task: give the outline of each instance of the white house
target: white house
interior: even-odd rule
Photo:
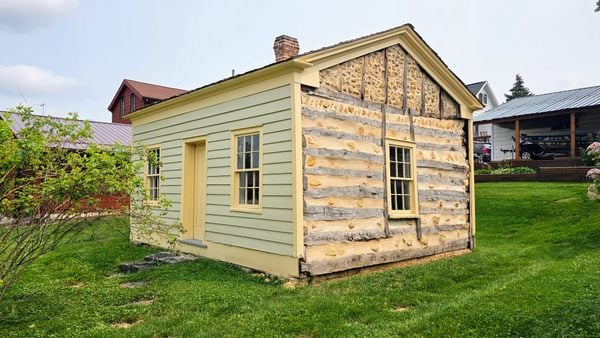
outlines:
[[[485,112],[498,106],[499,104],[497,99],[488,81],[480,81],[472,84],[468,84],[467,87],[479,100],[484,106],[484,108],[473,113],[475,117]],[[476,126],[475,133],[475,137],[479,136],[481,138],[477,138],[487,142],[491,142],[491,138],[487,138],[486,136],[491,136],[492,128],[492,124],[481,124]]]

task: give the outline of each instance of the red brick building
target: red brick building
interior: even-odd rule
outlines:
[[[169,98],[187,92],[187,90],[146,83],[127,79],[124,79],[107,109],[112,112],[112,123],[123,123],[130,124],[131,122],[123,118],[124,115],[161,100]]]

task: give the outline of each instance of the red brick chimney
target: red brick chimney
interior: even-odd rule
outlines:
[[[282,35],[277,37],[276,36],[273,47],[275,54],[276,62],[277,62],[289,59],[298,55],[299,51],[299,44],[296,38],[285,35]]]

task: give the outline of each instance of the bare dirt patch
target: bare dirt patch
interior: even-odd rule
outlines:
[[[144,281],[138,281],[134,282],[127,282],[120,284],[120,287],[125,288],[136,288],[144,286],[148,284],[148,282]]]
[[[126,304],[122,305],[121,307],[135,306],[148,306],[153,304],[154,303],[154,299],[150,299],[146,300],[141,300]]]
[[[127,329],[143,321],[143,320],[140,319],[132,322],[119,322],[113,323],[112,322],[111,327],[119,329]]]
[[[395,312],[404,312],[409,310],[409,308],[400,306],[400,307],[393,308],[392,311]]]
[[[70,284],[69,287],[72,288],[77,289],[82,288],[86,285],[82,282],[77,282]]]

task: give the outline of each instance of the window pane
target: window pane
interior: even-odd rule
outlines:
[[[396,195],[392,195],[391,198],[391,209],[394,210],[398,210],[396,200]]]
[[[237,152],[239,153],[243,152],[243,137],[237,137]]]
[[[404,168],[405,176],[403,177],[408,178],[412,178],[411,173],[411,168],[410,164],[404,164]]]
[[[247,178],[247,182],[246,186],[249,187],[253,187],[254,185],[254,177],[253,177],[255,173],[253,172],[247,172],[246,174]]]
[[[244,138],[245,148],[245,152],[250,152],[252,149],[251,141],[251,137],[249,136],[245,136]]]
[[[260,172],[256,171],[254,173],[254,185],[255,187],[259,187],[259,173]]]
[[[404,209],[402,210],[409,210],[411,209],[410,202],[410,196],[408,195],[404,195]]]
[[[403,194],[410,196],[411,192],[411,186],[412,182],[410,181],[402,181],[403,185]]]
[[[239,185],[241,188],[246,187],[246,172],[240,172],[239,175]]]
[[[397,180],[394,182],[396,187],[395,188],[396,194],[403,194],[405,193],[403,189],[402,180]]]
[[[255,169],[259,167],[259,154],[256,150],[255,152],[252,152],[252,168],[256,168]]]
[[[254,134],[256,135],[252,135],[253,141],[253,149],[254,151],[258,151],[260,147],[259,142],[259,134]]]
[[[394,162],[390,162],[390,175],[392,178],[397,177],[396,166],[397,164]]]
[[[394,147],[390,147],[389,151],[390,161],[392,162],[396,161],[396,148]]]
[[[246,190],[247,192],[247,203],[245,204],[254,204],[254,189],[250,189],[250,188]]]
[[[244,169],[248,169],[251,168],[251,154],[249,151],[248,153],[244,153]]]
[[[237,169],[243,169],[243,155],[242,153],[238,153],[237,156]]]
[[[405,210],[403,204],[403,200],[402,195],[397,195],[395,196],[397,208],[396,210]]]
[[[402,178],[405,177],[404,174],[404,165],[400,164],[398,165],[397,166],[397,173],[396,177]]]
[[[130,112],[133,112],[135,109],[135,94],[132,93],[130,96]]]
[[[254,204],[258,205],[259,203],[259,188],[255,188],[254,190],[255,190],[254,196],[254,200],[253,204]]]
[[[245,190],[244,188],[240,188],[239,191],[239,199],[238,203],[241,204],[246,204],[245,201]]]
[[[391,192],[389,193],[393,194],[391,195],[396,194],[396,189],[395,180],[392,180],[390,185],[391,189]]]

